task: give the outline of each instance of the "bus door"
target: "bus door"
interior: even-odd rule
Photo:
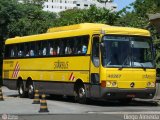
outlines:
[[[91,66],[90,71],[90,82],[91,84],[90,89],[90,93],[91,97],[99,97],[100,93],[100,87],[99,89],[100,83],[100,79],[99,68],[100,64],[99,49],[99,35],[94,35],[92,39],[92,46],[91,59],[91,63],[90,68]]]

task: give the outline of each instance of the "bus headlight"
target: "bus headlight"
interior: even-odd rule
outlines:
[[[117,83],[116,82],[112,82],[112,87],[117,87]]]
[[[111,87],[111,82],[109,81],[106,82],[106,87]]]
[[[155,83],[153,82],[148,82],[147,85],[147,87],[155,87]]]
[[[106,81],[106,87],[117,87],[117,82],[115,81]]]

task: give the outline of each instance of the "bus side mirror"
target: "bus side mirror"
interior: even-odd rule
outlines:
[[[160,68],[156,68],[156,82],[159,83],[160,83]]]

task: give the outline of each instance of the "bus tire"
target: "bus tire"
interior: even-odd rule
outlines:
[[[80,85],[79,87],[78,85],[77,94],[77,95],[75,99],[77,99],[78,102],[82,104],[85,104],[87,101],[86,95],[86,91],[84,85]]]
[[[24,98],[27,97],[26,90],[25,92],[23,81],[20,81],[18,85],[18,91],[20,98]]]
[[[34,97],[34,86],[32,82],[30,82],[28,86],[28,98],[33,99]]]

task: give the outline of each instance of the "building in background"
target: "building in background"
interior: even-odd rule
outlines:
[[[44,2],[43,9],[45,11],[56,12],[56,13],[67,10],[68,9],[72,9],[76,8],[81,9],[87,9],[92,5],[96,5],[96,7],[109,9],[109,10],[113,11],[117,11],[117,4],[113,2],[115,1],[113,0],[46,0],[46,2]],[[17,0],[22,3],[25,1],[23,0]]]
[[[98,0],[101,2],[99,2],[96,0],[48,0],[44,3],[44,7],[43,10],[45,11],[58,12],[56,13],[67,10],[68,9],[78,8],[81,9],[87,9],[92,5],[96,5],[98,7],[103,8],[103,7],[108,9],[112,11],[116,11],[117,9],[117,4],[112,1],[114,0]]]
[[[104,8],[108,9],[112,11],[116,11],[117,9],[117,4],[113,2],[115,1],[113,0],[46,0],[46,2],[44,2],[43,9],[45,11],[56,12],[56,13],[70,9],[78,8],[79,9],[88,9],[91,5],[95,5],[100,8]],[[23,3],[24,0],[17,0],[22,3]]]

